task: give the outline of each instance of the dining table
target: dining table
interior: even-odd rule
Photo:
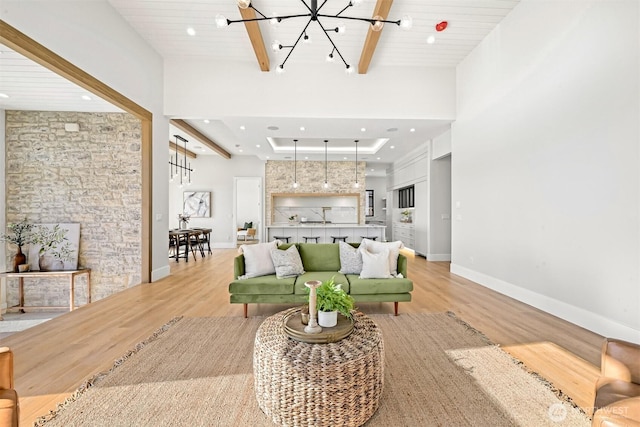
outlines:
[[[204,245],[206,244],[208,253],[211,254],[210,243],[210,234],[212,230],[208,228],[191,228],[187,229],[175,229],[169,230],[169,247],[174,249],[173,255],[170,255],[170,258],[175,258],[177,263],[183,257],[187,263],[189,260],[189,252],[192,253],[194,260],[196,259],[196,248],[200,253],[203,258],[205,255],[205,249]],[[180,247],[184,247],[184,252],[180,251]]]

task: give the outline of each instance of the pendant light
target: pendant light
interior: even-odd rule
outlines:
[[[297,181],[297,141],[299,140],[294,139],[294,179],[293,188],[298,188],[299,185]]]
[[[329,187],[328,178],[328,172],[327,153],[327,146],[328,140],[324,140],[325,148],[325,181],[323,185],[325,189]]]
[[[354,188],[359,188],[358,175],[358,140],[355,140],[355,179]]]

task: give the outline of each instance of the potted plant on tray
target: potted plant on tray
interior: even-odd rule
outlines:
[[[323,327],[332,327],[337,325],[337,314],[338,312],[350,319],[352,316],[351,310],[354,310],[354,299],[343,290],[340,284],[335,284],[333,277],[329,280],[324,282],[316,289],[317,295],[316,306],[318,313],[318,324]]]

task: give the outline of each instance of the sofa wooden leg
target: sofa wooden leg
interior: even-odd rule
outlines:
[[[397,316],[398,316],[398,308],[399,304],[398,302],[394,302],[394,315]]]
[[[243,303],[244,313],[244,318],[248,318],[248,305],[246,302],[244,305]]]

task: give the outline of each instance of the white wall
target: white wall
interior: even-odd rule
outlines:
[[[306,65],[294,62],[287,66],[286,79],[275,73],[257,72],[256,62],[235,62],[231,64],[218,61],[187,58],[167,59],[165,64],[166,82],[166,114],[171,115],[176,113],[196,117],[258,116],[285,117],[325,116],[328,109],[337,118],[424,118],[449,120],[455,117],[455,71],[450,68],[405,68],[383,67],[376,68],[376,72],[351,78],[342,73],[329,73],[322,67],[336,65],[322,63],[312,68],[295,69]],[[438,102],[424,102],[430,99],[438,99]],[[314,84],[318,80],[323,84]],[[371,87],[378,88],[372,92]]]
[[[639,8],[637,0],[601,1],[554,1],[522,0],[505,20],[458,66],[458,117],[452,129],[453,237],[452,271],[601,334],[640,341],[639,230],[640,185],[639,168]]]
[[[178,227],[177,215],[182,212],[183,191],[211,191],[211,218],[192,218],[188,226],[212,228],[211,246],[217,248],[235,248],[236,226],[233,216],[235,199],[234,198],[234,177],[260,177],[264,180],[264,162],[253,156],[235,156],[230,160],[224,159],[218,156],[199,156],[195,159],[190,159],[193,169],[191,185],[180,189],[177,183],[170,183],[168,204],[169,216],[169,229]],[[169,178],[169,167],[167,162],[167,167],[163,168],[165,183]],[[163,248],[163,256],[167,258],[166,244]],[[166,229],[164,235],[164,241],[168,240]]]
[[[430,161],[429,174],[429,189],[428,193],[429,201],[428,252],[425,257],[430,261],[451,261],[451,155]]]
[[[158,279],[168,274],[168,261],[166,257],[166,246],[168,223],[167,212],[168,204],[165,168],[156,166],[168,163],[167,142],[169,131],[168,121],[163,115],[163,60],[112,8],[108,3],[100,1],[25,1],[3,0],[1,8],[3,20],[146,109],[153,113],[153,176],[152,215],[154,219],[152,233],[153,257],[151,261],[152,269],[152,279]]]

